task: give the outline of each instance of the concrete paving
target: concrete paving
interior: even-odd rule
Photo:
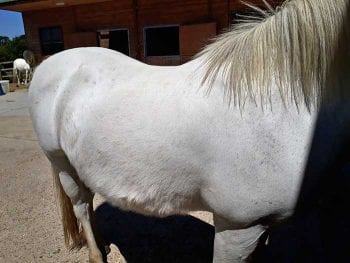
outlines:
[[[26,89],[22,89],[15,92],[11,92],[6,94],[7,95],[0,96],[0,116],[29,116],[28,106],[28,93]]]

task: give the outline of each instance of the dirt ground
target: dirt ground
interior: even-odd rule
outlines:
[[[41,151],[31,125],[27,105],[27,89],[22,89],[0,96],[0,263],[23,262],[87,262],[87,249],[69,252],[64,246],[63,235],[57,205],[55,201],[49,163]],[[212,217],[210,213],[200,212],[194,213],[190,216],[175,216],[163,219],[145,217],[140,215],[121,211],[104,202],[102,198],[97,195],[95,208],[98,225],[103,237],[110,243],[112,251],[108,257],[108,262],[211,262],[213,237]]]

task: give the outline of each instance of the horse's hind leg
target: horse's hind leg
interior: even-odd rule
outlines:
[[[103,258],[101,251],[100,251],[95,238],[96,234],[92,226],[93,209],[92,206],[93,195],[90,190],[85,187],[78,179],[73,177],[67,172],[64,171],[59,173],[59,179],[62,185],[64,191],[70,199],[72,203],[73,207],[74,214],[81,224],[84,232],[89,251],[89,259],[91,263],[102,263],[105,256]]]
[[[25,80],[24,84],[27,85],[28,79],[28,70],[25,70]]]
[[[258,244],[260,238],[266,229],[262,226],[258,225],[243,229],[230,229],[230,226],[221,220],[214,216],[215,229],[214,252],[214,256],[213,263],[230,263],[249,262],[249,256],[253,253],[255,249]]]
[[[20,85],[20,72],[17,68],[15,71],[15,72],[17,80],[17,87],[21,86]]]

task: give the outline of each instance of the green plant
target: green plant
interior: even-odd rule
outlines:
[[[27,49],[27,44],[26,40],[25,35],[21,35],[23,36],[16,37],[12,39],[7,38],[9,37],[0,36],[0,62],[7,61],[15,60],[17,58],[21,58],[23,55],[23,51]]]

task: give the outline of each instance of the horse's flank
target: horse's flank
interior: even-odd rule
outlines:
[[[267,12],[256,10],[262,14],[263,18],[250,19],[236,26],[230,31],[220,36],[211,44],[204,49],[199,55],[205,57],[203,65],[206,71],[203,81],[209,83],[209,90],[214,86],[214,82],[217,77],[222,77],[225,81],[226,96],[237,105],[242,106],[247,95],[255,99],[261,100],[263,104],[269,101],[271,96],[271,83],[275,82],[279,88],[282,100],[286,103],[293,102],[299,105],[303,103],[309,108],[338,93],[332,84],[335,80],[329,77],[330,65],[334,66],[338,63],[331,63],[335,56],[335,51],[339,45],[338,38],[345,15],[344,10],[349,1],[343,0],[296,0],[286,2],[274,11],[269,7]],[[333,87],[328,90],[324,87]]]

